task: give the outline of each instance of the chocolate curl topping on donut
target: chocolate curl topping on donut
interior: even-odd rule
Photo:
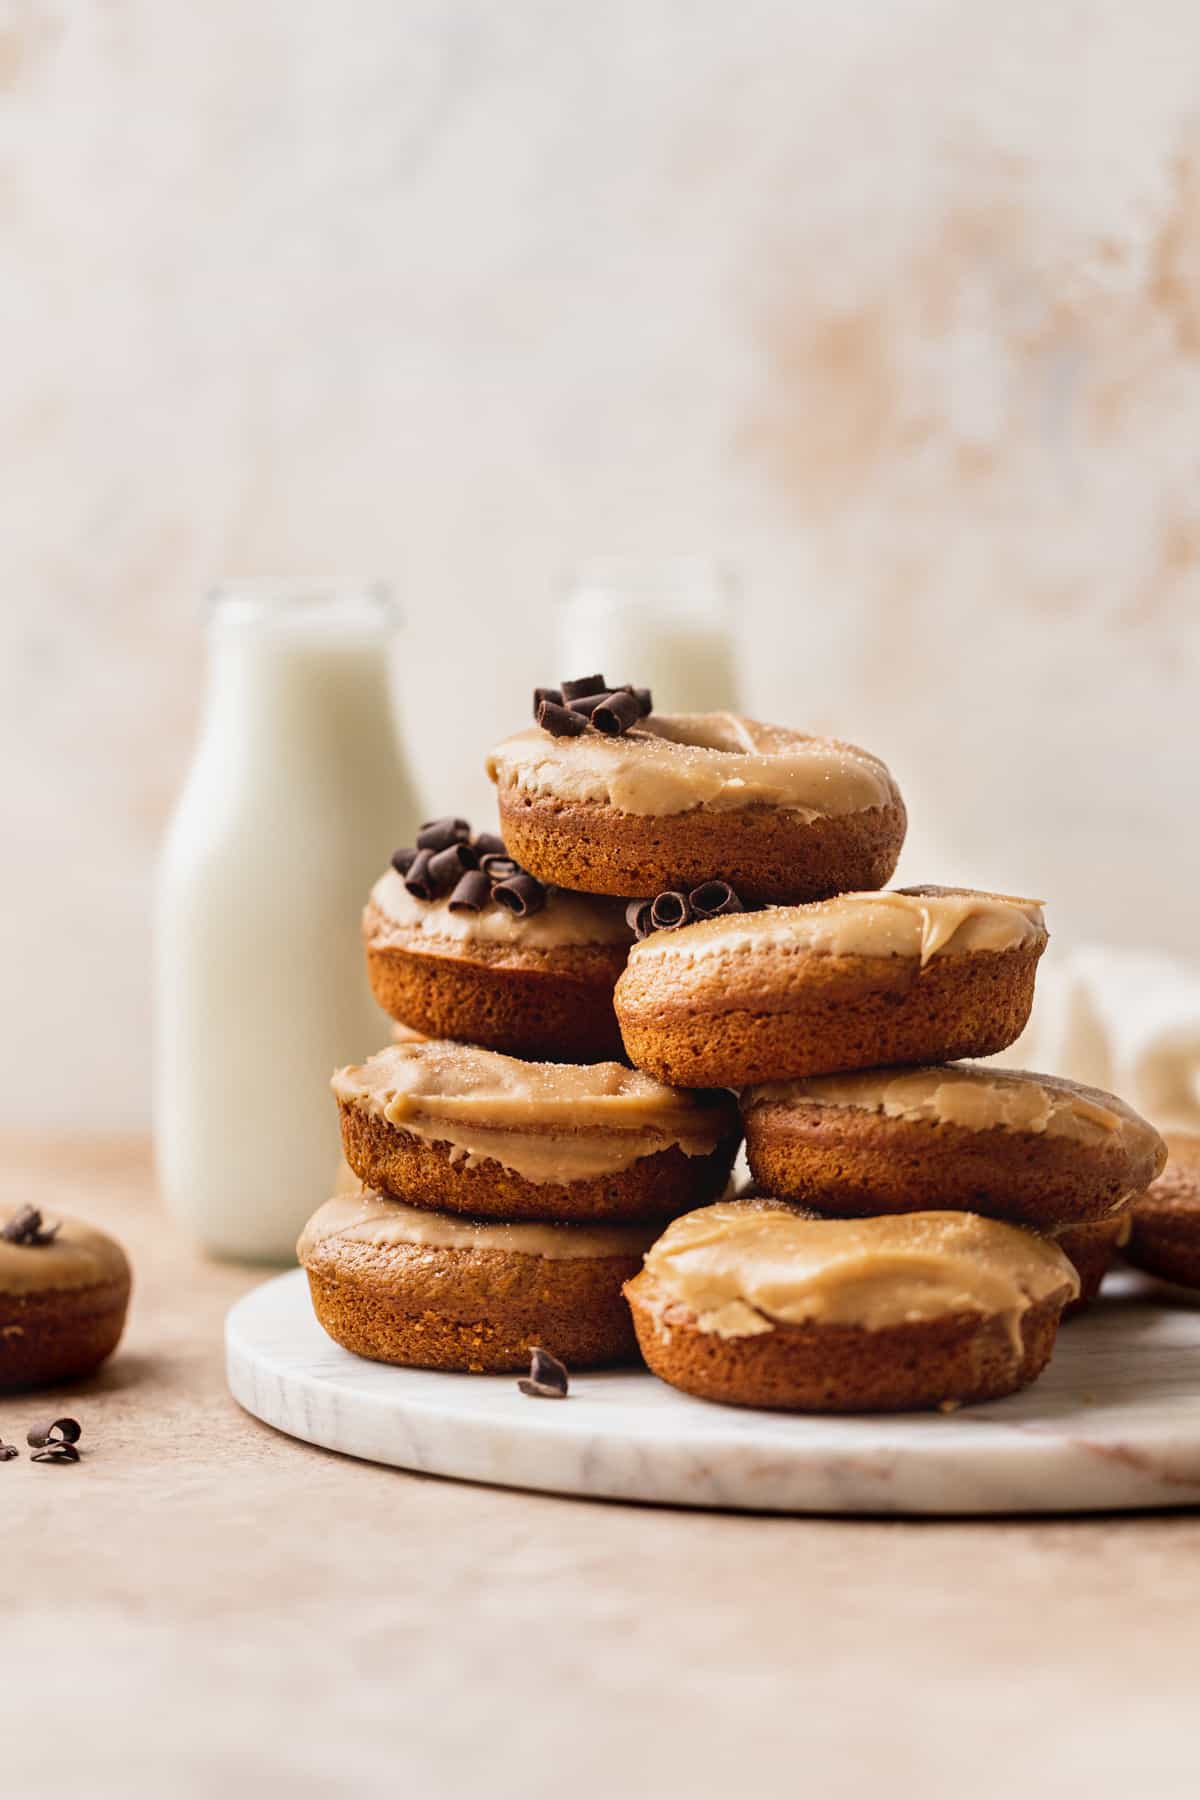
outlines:
[[[476,854],[468,843],[457,842],[432,855],[428,867],[428,877],[433,882],[435,891],[439,895],[451,891],[463,873],[478,866]]]
[[[730,884],[722,880],[710,880],[692,890],[688,896],[691,912],[697,920],[701,920],[744,911],[744,905]]]
[[[520,869],[517,874],[492,886],[492,899],[518,917],[525,917],[542,909],[546,901],[546,891],[540,882],[526,871]]]
[[[560,687],[535,687],[533,710],[537,724],[555,737],[581,736],[589,724],[607,736],[622,735],[653,710],[651,690],[624,684],[610,688],[601,674],[561,682]]]
[[[491,897],[491,884],[488,874],[481,869],[465,870],[450,895],[447,908],[452,912],[479,912],[487,905]]]
[[[404,885],[408,892],[418,899],[431,900],[436,897],[436,883],[429,873],[429,867],[433,853],[426,848],[417,851],[404,876]]]
[[[427,822],[418,830],[416,843],[418,850],[423,849],[439,852],[457,843],[465,843],[472,837],[469,821],[455,817],[445,817]]]
[[[410,847],[402,847],[393,852],[390,865],[401,875],[406,875],[419,854],[416,848]]]
[[[60,1230],[60,1223],[44,1226],[41,1210],[26,1204],[0,1229],[0,1240],[17,1245],[29,1247],[44,1247],[52,1243]]]
[[[711,880],[700,885],[686,894],[681,891],[665,891],[652,901],[632,900],[626,908],[626,920],[640,942],[657,930],[676,930],[688,924],[747,909],[730,884],[722,880]]]

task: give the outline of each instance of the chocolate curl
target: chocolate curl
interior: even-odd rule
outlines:
[[[487,874],[477,868],[463,873],[450,895],[447,909],[452,912],[479,912],[487,905],[491,894],[491,885]]]
[[[609,691],[604,676],[599,674],[561,682],[561,695],[564,703],[589,696],[603,694]]]
[[[477,860],[474,850],[466,842],[456,842],[432,855],[428,867],[428,877],[438,894],[446,893],[456,884],[462,874],[477,867]]]
[[[618,736],[623,734],[642,718],[640,703],[631,692],[617,691],[604,697],[591,713],[592,727],[606,735]]]
[[[695,919],[701,920],[744,911],[744,905],[730,884],[722,880],[711,880],[693,889],[687,898]]]
[[[418,854],[417,848],[403,847],[393,852],[391,859],[391,866],[401,875],[407,874]]]
[[[435,853],[446,849],[457,843],[465,843],[471,838],[471,827],[465,819],[447,816],[436,820],[426,822],[418,831],[416,843],[418,849],[427,849]]]
[[[517,1384],[521,1393],[529,1397],[542,1397],[554,1399],[567,1397],[569,1388],[569,1372],[566,1365],[539,1345],[531,1348],[531,1360],[529,1376],[518,1378]]]
[[[518,918],[525,917],[542,909],[546,901],[546,891],[540,882],[526,871],[519,870],[516,874],[492,886],[492,898]]]
[[[540,706],[547,702],[559,705],[563,705],[563,695],[560,688],[538,686],[533,691],[533,714],[536,719]]]
[[[568,710],[590,720],[597,708],[610,696],[606,692],[601,694],[585,696],[567,703]]]
[[[536,718],[539,726],[554,737],[568,737],[582,735],[587,730],[587,718],[551,701],[543,701],[539,706]]]
[[[625,913],[626,922],[640,942],[650,934],[652,928],[650,920],[651,902],[647,900],[633,900],[628,903]]]
[[[480,832],[473,838],[472,845],[482,866],[484,858],[488,856],[507,856],[507,850],[502,838],[496,833]]]
[[[429,871],[433,853],[427,849],[422,849],[417,852],[404,877],[404,885],[408,892],[418,899],[431,900],[436,897],[436,884]]]
[[[480,859],[480,868],[488,877],[492,883],[506,881],[521,871],[517,860],[505,854],[487,854]]]
[[[690,922],[691,915],[688,896],[679,891],[668,891],[656,897],[650,905],[650,922],[653,930],[674,930]]]
[[[643,687],[635,687],[630,690],[638,703],[642,717],[648,716],[653,711],[653,703],[651,689]]]

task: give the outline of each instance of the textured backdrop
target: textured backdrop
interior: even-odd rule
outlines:
[[[588,551],[716,549],[742,566],[748,698],[760,715],[840,730],[888,756],[911,802],[908,879],[972,880],[1047,896],[1058,934],[1192,947],[1200,866],[1195,819],[1200,653],[1200,11],[1188,0],[1128,4],[895,0],[891,5],[638,0],[625,4],[295,0],[9,0],[0,6],[0,210],[2,659],[4,1116],[127,1124],[146,1116],[149,871],[196,720],[199,596],[220,574],[340,568],[392,576],[409,611],[398,682],[415,764],[434,808],[482,807],[481,750],[524,712],[559,569]]]

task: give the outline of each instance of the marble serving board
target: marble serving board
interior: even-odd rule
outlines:
[[[1200,1298],[1123,1274],[1090,1312],[1063,1328],[1054,1361],[1033,1389],[1012,1399],[950,1413],[844,1418],[772,1414],[719,1406],[678,1394],[641,1369],[576,1374],[565,1402],[521,1396],[513,1377],[456,1375],[394,1368],[357,1359],[329,1341],[313,1317],[302,1271],[268,1280],[231,1309],[226,1330],[228,1381],[235,1399],[253,1415],[286,1434],[341,1453],[426,1474],[606,1499],[786,1513],[947,1515],[1069,1512],[1189,1506],[1200,1503]]]

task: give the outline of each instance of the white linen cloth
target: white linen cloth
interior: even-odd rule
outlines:
[[[996,1061],[1012,1066],[1065,1076],[1115,1093],[1163,1130],[1200,1132],[1200,965],[1156,953],[1089,945],[1047,952],[1038,973],[1035,1004],[1029,1026],[1018,1041]]]

